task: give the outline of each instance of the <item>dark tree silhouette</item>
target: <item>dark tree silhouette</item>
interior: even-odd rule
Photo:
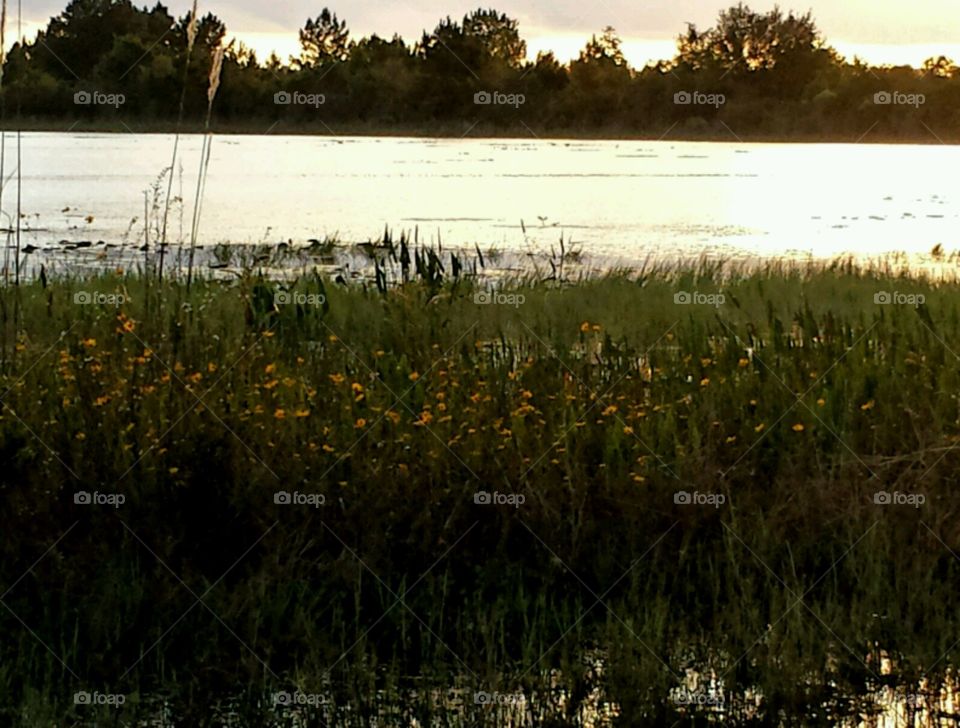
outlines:
[[[237,44],[226,52],[216,119],[260,131],[274,121],[320,131],[359,125],[374,131],[399,127],[461,134],[475,126],[546,132],[618,133],[659,138],[669,129],[681,135],[730,137],[731,128],[739,135],[858,139],[869,129],[890,138],[929,138],[933,128],[941,139],[960,131],[960,74],[954,61],[942,56],[928,59],[921,68],[869,66],[858,59],[845,60],[826,43],[811,14],[781,11],[757,12],[741,2],[720,12],[713,26],[703,31],[690,24],[678,38],[675,56],[637,70],[629,66],[616,31],[609,27],[591,37],[576,59],[566,64],[547,52],[530,61],[517,20],[493,8],[478,8],[458,21],[447,16],[411,46],[398,36],[352,39],[345,22],[326,7],[300,29],[301,54],[286,64],[274,55],[260,63],[249,49]],[[143,124],[168,124],[177,117],[180,95],[185,94],[185,121],[196,124],[206,109],[206,87],[214,50],[225,42],[227,30],[221,19],[209,14],[198,20],[194,49],[187,58],[188,16],[173,18],[164,6],[138,7],[130,0],[72,0],[31,42],[13,45],[5,60],[2,94],[7,110],[41,122],[78,117],[101,123],[127,115]],[[125,95],[122,109],[74,104],[76,92],[94,90]],[[274,103],[278,92],[300,92],[325,98],[322,106]],[[686,92],[700,92],[725,101],[722,105],[673,103]],[[895,91],[924,103],[877,105],[874,94]],[[489,103],[492,94],[525,102],[510,104]]]

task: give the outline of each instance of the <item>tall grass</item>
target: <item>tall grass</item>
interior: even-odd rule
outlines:
[[[451,726],[493,722],[496,714],[472,701],[474,691],[525,695],[535,725],[578,725],[598,706],[610,706],[624,724],[833,725],[877,710],[877,695],[888,684],[933,698],[953,670],[960,540],[956,490],[960,329],[960,286],[844,266],[737,269],[708,265],[588,278],[573,285],[520,279],[499,281],[493,304],[473,278],[431,278],[437,264],[420,252],[420,274],[400,285],[346,286],[310,274],[284,286],[251,273],[230,281],[146,283],[137,276],[114,274],[23,285],[23,324],[0,359],[2,486],[2,584],[16,584],[3,599],[0,692],[10,722],[89,717],[69,700],[84,685],[128,694],[127,718],[163,694],[181,720],[200,726],[229,701],[254,724],[275,689],[324,694],[330,705],[311,714],[335,725],[360,725],[379,712],[389,726],[436,718]],[[713,675],[725,700],[723,711],[683,704],[673,696],[690,674]],[[119,509],[74,504],[78,490],[126,495]],[[325,495],[321,507],[277,505],[276,490]],[[120,306],[75,305],[77,292],[124,295]],[[877,504],[880,491],[925,497],[921,507]],[[679,491],[725,497],[720,507],[678,504]],[[524,497],[520,506],[477,504],[479,491]],[[926,297],[922,305],[876,304],[881,291]],[[714,306],[675,303],[681,292],[725,296]],[[459,696],[460,709],[447,708],[438,695]],[[65,532],[63,541],[17,580]]]
[[[203,142],[200,157],[200,167],[198,173],[191,231],[187,284],[188,291],[192,284],[195,253],[205,187],[209,165],[213,138],[210,128],[214,101],[220,85],[223,61],[226,50],[222,45],[215,49],[209,74],[207,95],[208,101]]]
[[[181,129],[185,105],[188,75],[198,28],[198,2],[194,0],[186,30],[187,42],[184,66],[181,82],[181,88],[172,154],[161,226],[158,277],[162,281],[164,266],[164,260],[168,243],[167,236],[167,230],[174,174],[175,176]]]

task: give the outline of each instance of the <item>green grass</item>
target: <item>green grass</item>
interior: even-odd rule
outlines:
[[[302,278],[291,291],[325,298],[325,305],[273,305],[277,285],[248,274],[232,282],[164,280],[112,274],[4,289],[0,372],[3,546],[0,670],[4,722],[36,726],[95,714],[72,703],[75,690],[123,693],[128,703],[102,714],[130,718],[161,694],[186,724],[211,725],[216,710],[237,709],[249,726],[265,724],[264,698],[277,689],[324,693],[343,709],[328,724],[361,725],[389,703],[396,726],[437,715],[442,726],[491,721],[491,708],[473,706],[472,691],[536,694],[540,725],[575,725],[593,687],[619,708],[622,725],[707,723],[711,712],[683,707],[670,698],[686,669],[715,669],[726,691],[725,724],[836,725],[840,716],[868,712],[881,684],[941,686],[956,662],[958,562],[957,438],[960,433],[960,285],[838,264],[811,268],[772,265],[755,271],[706,266],[594,277],[570,285],[519,279],[503,282],[497,292],[523,296],[520,306],[476,304],[477,282],[448,279],[377,289]],[[465,714],[440,708],[431,695],[458,687],[469,692]],[[125,495],[120,508],[74,504],[80,490]],[[279,490],[325,495],[319,508],[274,504]],[[875,504],[877,491],[924,495],[922,507]],[[477,490],[524,496],[520,507],[477,505]],[[922,306],[875,304],[878,291],[924,295]],[[725,497],[720,507],[675,504],[680,490]],[[121,306],[74,304],[79,291],[124,295]],[[723,305],[677,305],[679,291],[724,295]],[[550,676],[568,691],[565,708],[547,709]],[[762,696],[759,711],[746,707],[747,690]],[[599,676],[588,655],[603,656]]]

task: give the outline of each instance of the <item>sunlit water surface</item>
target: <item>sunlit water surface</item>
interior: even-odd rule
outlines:
[[[944,145],[776,144],[604,141],[441,139],[266,135],[214,136],[199,228],[198,243],[273,243],[334,237],[346,244],[378,239],[388,226],[394,233],[417,231],[420,242],[522,253],[547,251],[561,239],[599,263],[629,265],[645,259],[673,260],[706,254],[727,260],[832,258],[847,253],[866,258],[897,251],[923,255],[939,244],[947,251],[960,250],[960,194],[950,180],[960,165],[960,147]],[[145,193],[171,161],[173,135],[46,133],[26,133],[22,135],[20,202],[25,227],[20,244],[62,248],[62,241],[142,245],[145,218],[159,213],[145,211]],[[202,138],[193,134],[182,138],[172,194],[184,198],[170,212],[169,240],[189,240]],[[14,176],[4,187],[3,210],[7,216],[16,214],[17,181]],[[6,176],[16,171],[16,139],[7,133]]]

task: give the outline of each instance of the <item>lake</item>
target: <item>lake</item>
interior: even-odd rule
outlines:
[[[960,249],[960,197],[948,180],[960,164],[960,147],[947,145],[769,144],[659,141],[597,141],[278,136],[215,136],[199,234],[200,243],[271,243],[335,237],[345,244],[377,239],[385,230],[418,232],[420,241],[516,252],[546,251],[562,237],[593,260],[626,265],[650,257],[672,260],[706,254],[726,259],[834,257],[848,252],[864,258],[899,251],[922,255],[939,243],[947,250]],[[144,193],[170,163],[173,135],[154,134],[24,133],[22,137],[22,182],[23,244],[59,248],[63,240],[143,244]],[[182,229],[179,210],[171,214],[169,240],[188,239],[202,136],[184,136],[173,191],[186,199]],[[7,182],[2,206],[9,215],[16,210],[16,178]],[[15,171],[15,135],[6,134],[6,175]]]

